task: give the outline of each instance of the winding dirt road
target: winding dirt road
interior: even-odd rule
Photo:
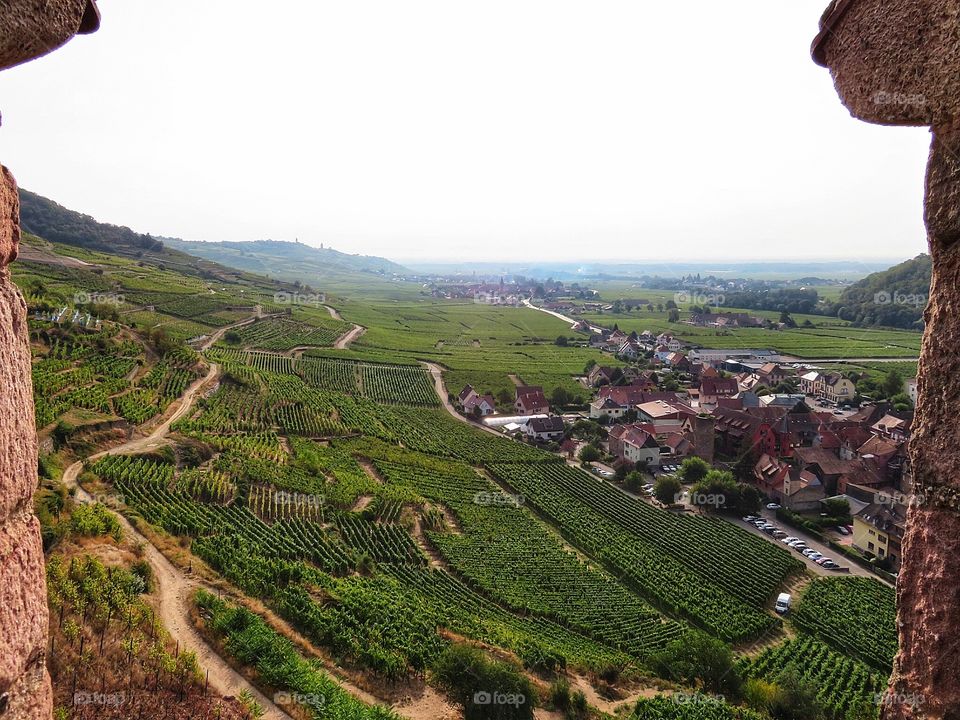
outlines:
[[[127,537],[143,546],[146,558],[153,569],[156,580],[160,617],[170,634],[185,650],[195,652],[202,667],[209,671],[210,685],[224,696],[237,696],[246,689],[264,709],[263,717],[272,720],[291,720],[291,718],[236,671],[200,636],[190,620],[193,593],[204,584],[180,571],[143,535],[121,514],[116,515]],[[135,439],[91,456],[88,462],[107,455],[129,454],[148,451],[166,444],[166,437],[172,424],[189,412],[198,392],[219,377],[219,366],[212,364],[206,376],[194,382],[179,400],[179,406],[147,436]],[[62,480],[66,487],[75,489],[75,500],[85,504],[92,504],[95,499],[76,482],[84,467],[84,461],[78,461],[65,470]]]
[[[481,423],[475,423],[460,414],[449,400],[449,395],[442,377],[442,369],[436,363],[425,361],[420,362],[427,367],[434,381],[435,391],[443,406],[451,416],[460,421],[470,425],[472,427],[486,431],[498,437],[504,437],[502,433]]]
[[[334,349],[345,349],[361,335],[367,330],[362,326],[354,324],[353,328],[340,337],[334,344]]]

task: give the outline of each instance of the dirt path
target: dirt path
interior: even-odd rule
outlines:
[[[293,720],[231,666],[207,643],[194,626],[191,617],[194,593],[201,588],[217,593],[216,588],[180,570],[121,514],[116,516],[127,538],[143,546],[145,556],[153,569],[156,582],[160,617],[171,636],[185,650],[195,652],[201,666],[208,671],[211,687],[225,696],[236,696],[246,689],[264,709],[266,720]],[[87,463],[107,455],[129,454],[147,451],[165,445],[171,425],[190,412],[198,392],[216,380],[219,375],[219,366],[212,364],[206,376],[194,382],[183,395],[174,411],[148,435],[114,447],[89,457]],[[405,697],[392,705],[399,715],[410,720],[454,720],[462,716],[445,698],[430,687],[425,687],[417,697]],[[365,703],[373,705],[388,703],[355,684],[325,662],[325,669],[345,690]],[[95,500],[76,482],[84,467],[84,461],[78,461],[65,470],[62,480],[68,489],[73,488],[77,502],[89,504]],[[286,633],[294,634],[294,629],[271,613],[271,624],[281,623]]]
[[[443,406],[451,416],[460,421],[499,437],[503,437],[502,433],[485,425],[472,422],[458,412],[449,400],[449,396],[442,377],[442,369],[434,363],[425,361],[421,361],[429,370],[433,378],[436,393]]]
[[[272,720],[292,720],[289,716],[281,710],[217,654],[195,629],[190,619],[193,593],[204,584],[188,577],[179,570],[143,535],[136,530],[124,516],[117,514],[117,518],[126,536],[134,542],[142,545],[145,557],[152,567],[157,587],[160,617],[171,636],[185,650],[195,652],[200,664],[209,674],[210,685],[223,696],[237,696],[244,690],[249,691],[266,712],[263,717]],[[77,462],[68,468],[63,475],[63,482],[69,488],[75,488],[75,499],[88,505],[94,499],[75,482],[83,466],[83,462]]]
[[[343,321],[343,319],[339,312],[333,307],[329,305],[323,305],[327,310],[332,318],[336,320]]]
[[[366,328],[355,324],[352,329],[343,334],[334,344],[334,348],[341,350],[345,349],[361,335],[365,332]]]
[[[191,410],[197,394],[202,389],[216,381],[219,376],[220,369],[217,364],[211,364],[206,376],[195,381],[191,384],[180,398],[168,407],[166,418],[147,435],[90,456],[87,461],[94,461],[106,455],[128,454],[148,452],[166,444],[166,438],[172,425],[187,414]],[[170,408],[175,408],[174,412],[170,412]],[[66,483],[66,471],[63,478]]]
[[[195,652],[201,665],[208,671],[211,686],[224,696],[237,696],[244,690],[249,691],[265,711],[264,717],[273,720],[292,720],[241,675],[232,669],[200,636],[189,620],[193,594],[202,585],[197,580],[188,577],[174,566],[147,538],[134,528],[124,516],[118,514],[117,518],[127,537],[143,546],[145,555],[155,574],[161,619],[173,638],[186,650]],[[107,455],[124,454],[146,451],[164,444],[171,425],[190,411],[198,391],[218,377],[219,367],[213,364],[205,377],[194,382],[183,395],[176,410],[148,435],[91,456],[87,462]],[[76,482],[84,466],[83,461],[78,461],[65,470],[62,480],[68,489],[74,488],[76,501],[86,504],[94,503],[94,499]]]

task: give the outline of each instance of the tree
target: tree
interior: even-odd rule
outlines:
[[[570,393],[565,389],[559,386],[556,386],[551,393],[550,401],[552,406],[559,407],[563,407],[569,405],[573,399]]]
[[[563,336],[558,336],[554,343],[556,346],[563,347],[568,347],[568,341],[567,337]]]
[[[645,483],[645,476],[641,472],[634,470],[626,474],[625,481],[625,487],[630,491],[636,493],[642,488]]]
[[[460,644],[452,644],[434,663],[432,669],[434,677],[464,708],[464,717],[468,720],[478,720],[490,718],[532,718],[537,698],[537,690],[519,667],[514,664],[490,659],[478,648]],[[490,704],[489,699],[482,703],[477,699],[482,696],[488,698],[493,691],[506,695],[523,696],[526,702],[515,704]]]
[[[895,410],[899,412],[905,412],[914,408],[913,403],[908,394],[902,392],[890,397],[890,401],[893,405]]]
[[[668,314],[668,322],[673,323],[679,322],[680,317],[679,310],[675,308],[671,308]]]
[[[677,478],[669,475],[661,475],[654,484],[654,497],[665,505],[671,505],[675,503],[682,490],[681,484]]]
[[[882,390],[887,398],[891,398],[901,393],[903,389],[903,381],[901,376],[895,369],[891,369],[885,377],[882,383]]]
[[[579,459],[584,463],[588,463],[600,460],[601,454],[598,448],[589,442],[580,450]]]
[[[692,631],[671,642],[661,651],[651,656],[650,664],[661,676],[684,681],[692,686],[699,681],[707,691],[732,695],[736,695],[740,688],[741,680],[734,662],[733,652],[727,644],[700,631]]]
[[[678,473],[685,483],[698,483],[707,475],[711,468],[709,464],[701,458],[693,456],[685,459],[681,465]]]
[[[794,319],[790,316],[789,312],[784,309],[781,313],[779,321],[782,324],[790,328],[796,328],[797,324]]]
[[[501,389],[497,394],[496,398],[498,403],[502,406],[509,406],[513,404],[514,396],[506,389]]]
[[[850,506],[849,501],[843,498],[831,498],[824,501],[824,507],[829,516],[833,518],[846,518],[850,516]]]

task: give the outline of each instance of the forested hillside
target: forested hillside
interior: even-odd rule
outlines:
[[[928,297],[931,278],[931,261],[929,255],[922,254],[882,272],[874,273],[846,289],[838,302],[831,304],[831,314],[862,326],[884,326],[911,329],[922,329],[922,316]]]

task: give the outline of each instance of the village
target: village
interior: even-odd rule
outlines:
[[[591,365],[579,380],[592,391],[588,409],[552,408],[543,387],[518,385],[511,410],[498,409],[496,399],[467,385],[454,400],[459,411],[468,418],[521,441],[542,446],[628,492],[663,507],[686,512],[712,512],[795,549],[813,567],[841,572],[868,570],[891,580],[899,569],[907,506],[923,499],[912,496],[908,454],[912,411],[887,401],[861,399],[849,374],[783,360],[776,351],[765,349],[692,349],[671,334],[632,333],[577,324],[573,328],[589,335],[590,346],[606,351],[616,362]],[[716,485],[721,480],[738,484],[737,502],[725,502]],[[916,402],[916,379],[904,380],[902,392]]]

